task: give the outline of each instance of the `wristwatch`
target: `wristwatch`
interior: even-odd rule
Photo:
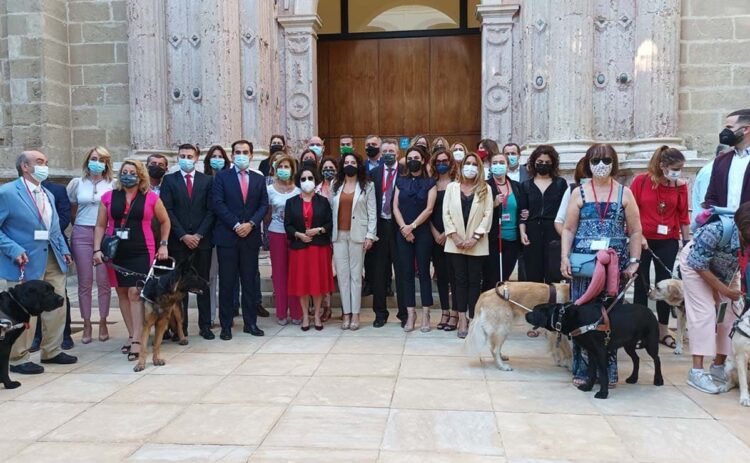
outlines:
[[[166,240],[161,240],[160,242],[160,246],[166,246],[168,245],[168,241]]]
[[[640,258],[631,257],[629,260],[629,264],[640,264],[641,261]]]

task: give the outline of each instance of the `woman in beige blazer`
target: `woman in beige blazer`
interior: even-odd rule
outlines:
[[[456,295],[456,305],[454,309],[459,316],[451,315],[449,322],[458,318],[458,338],[465,338],[468,332],[467,309],[472,316],[474,307],[479,297],[481,281],[483,261],[489,253],[488,233],[490,229],[493,212],[493,201],[490,186],[485,183],[483,161],[474,153],[470,153],[461,161],[457,181],[447,186],[443,206],[443,217],[446,237],[445,251],[449,256],[449,260],[453,269]]]
[[[358,330],[359,326],[359,316],[361,305],[361,293],[364,256],[377,238],[377,219],[374,187],[359,156],[355,154],[348,154],[340,158],[336,177],[332,185],[331,201],[333,216],[333,229],[332,233],[334,266],[336,270],[342,305],[342,329]]]

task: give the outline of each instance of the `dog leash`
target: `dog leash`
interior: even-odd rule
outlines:
[[[666,270],[671,276],[671,278],[676,279],[678,279],[674,270],[669,268],[653,251],[651,248],[646,248],[646,249],[650,254],[655,262],[662,266],[662,268]]]
[[[602,331],[606,333],[605,342],[605,346],[609,343],[611,331],[610,325],[609,314],[614,307],[624,296],[627,291],[634,282],[637,276],[638,275],[633,275],[618,294],[612,301],[606,309],[602,304],[601,311],[602,315],[596,322],[586,325],[571,331],[570,336],[575,337],[590,331]]]

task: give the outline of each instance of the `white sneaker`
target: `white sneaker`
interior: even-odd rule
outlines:
[[[715,385],[711,379],[711,376],[702,370],[691,369],[688,375],[687,384],[703,392],[711,394],[719,394],[719,387]]]
[[[727,379],[727,376],[724,365],[716,365],[712,363],[710,367],[710,374],[713,380],[722,383],[726,383]]]

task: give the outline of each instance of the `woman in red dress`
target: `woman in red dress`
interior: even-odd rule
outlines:
[[[316,167],[303,165],[295,178],[295,183],[302,191],[299,195],[286,200],[284,224],[290,243],[288,286],[288,295],[299,297],[303,307],[307,305],[308,298],[312,296],[314,305],[314,328],[319,331],[323,329],[321,318],[321,305],[324,294],[333,292],[335,288],[332,270],[331,232],[332,228],[332,212],[328,199],[314,192],[319,179]],[[307,331],[310,327],[309,313],[303,310],[302,330]]]

